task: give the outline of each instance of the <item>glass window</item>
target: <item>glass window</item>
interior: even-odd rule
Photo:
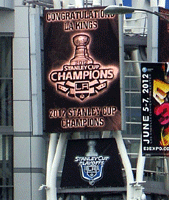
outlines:
[[[128,122],[126,126],[127,134],[131,135],[134,134],[132,135],[137,135],[141,134],[141,122],[140,124],[138,123],[130,124],[132,123],[129,124]]]
[[[147,156],[146,160],[144,172],[145,180],[152,181],[154,181],[163,182],[164,180],[165,175],[164,170],[164,159],[162,158],[158,158],[152,157],[148,158]]]
[[[141,87],[140,82],[141,84],[140,77],[126,77],[125,80],[125,89],[128,91],[140,91]]]
[[[137,106],[141,107],[141,94],[139,93],[126,93],[125,97],[126,97],[125,101],[126,99],[126,106],[134,106],[139,107]]]
[[[0,135],[0,199],[3,200],[12,200],[13,186],[13,169],[12,160],[13,152],[12,141],[12,136]]]
[[[13,84],[12,75],[12,38],[10,37],[0,37],[0,126],[7,127],[4,129],[9,128],[6,126],[12,126],[13,117],[12,119],[13,114],[12,109],[13,111],[12,104],[13,103],[12,98],[13,94],[12,89],[12,82]],[[12,136],[2,135],[2,132],[0,135],[0,199],[3,200],[12,200],[13,198],[13,165],[12,167],[13,159],[13,141]]]
[[[130,62],[129,59],[126,63],[125,61],[125,69],[124,67],[125,71],[125,76],[136,76],[140,77],[140,64],[136,62]]]
[[[0,37],[0,111],[1,109],[0,116],[0,126],[12,126],[12,38],[10,37]]]
[[[140,108],[136,108],[132,107],[134,108],[129,107],[131,108],[126,108],[126,121],[129,122],[141,122],[141,109]]]
[[[125,62],[125,100],[126,112],[127,134],[131,135],[132,134],[136,135],[141,134],[141,83],[140,68],[140,64],[135,62],[132,62],[128,60],[128,61]]]
[[[136,140],[136,139],[127,138],[129,139],[124,139],[124,142],[128,153],[138,153],[139,152],[140,144],[140,139]]]

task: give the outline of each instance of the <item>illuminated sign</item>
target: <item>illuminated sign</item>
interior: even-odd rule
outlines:
[[[76,9],[62,10],[46,10],[44,13],[44,27],[45,49],[45,61],[46,81],[45,95],[46,117],[46,132],[61,131],[83,130],[84,128],[87,130],[121,130],[120,103],[119,57],[118,38],[118,33],[117,16],[104,14],[103,8]]]
[[[141,79],[142,107],[141,105],[142,113],[142,138],[143,150],[143,154],[158,155],[166,155],[169,150],[169,74],[169,65],[166,63],[142,63],[141,73],[142,71]]]
[[[61,70],[52,70],[49,75],[49,81],[55,85],[56,91],[61,93],[61,94],[71,98],[78,101],[78,100],[82,101],[89,100],[88,97],[92,97],[97,96],[104,90],[106,91],[111,82],[116,79],[119,72],[118,66],[113,66],[103,67],[98,63],[95,64],[93,59],[89,55],[87,47],[89,43],[89,36],[84,34],[78,34],[73,37],[73,44],[76,46],[74,56],[70,61],[70,63],[63,65]]]
[[[110,138],[108,139],[98,139],[84,140],[86,139],[80,140],[72,140],[68,141],[65,160],[63,170],[61,183],[61,187],[119,187],[123,187],[124,183],[122,175],[122,164],[118,152],[116,143],[114,138]]]

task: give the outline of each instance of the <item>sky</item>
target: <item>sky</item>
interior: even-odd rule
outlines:
[[[131,1],[133,0],[123,0],[123,4],[126,6],[131,6]]]

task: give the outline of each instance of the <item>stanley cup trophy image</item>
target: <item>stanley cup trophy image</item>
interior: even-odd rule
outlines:
[[[93,59],[89,57],[88,48],[87,50],[87,45],[88,45],[90,41],[89,36],[85,35],[77,35],[73,37],[73,42],[76,47],[75,52],[74,59],[73,57],[70,61],[70,65],[81,65],[92,64],[94,63]]]
[[[81,67],[85,65],[94,64],[94,60],[90,57],[88,52],[87,45],[89,45],[90,39],[88,35],[82,34],[78,34],[80,35],[75,35],[73,38],[73,43],[76,47],[74,56],[70,61],[70,65],[77,66],[81,66]],[[75,83],[75,91],[76,95],[80,100],[84,100],[85,98],[89,96],[89,91],[90,89],[88,80],[87,82],[83,81],[82,81]]]
[[[96,143],[96,142],[91,140],[91,141],[88,142],[88,152],[84,155],[89,156],[98,156],[98,154],[95,149]]]

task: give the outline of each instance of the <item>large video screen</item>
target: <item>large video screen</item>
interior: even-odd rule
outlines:
[[[45,91],[46,129],[47,132],[61,132],[82,131],[122,130],[121,129],[120,96],[120,87],[119,54],[118,23],[118,19],[116,15],[108,15],[103,13],[103,7],[99,8],[87,8],[79,9],[57,10],[44,10],[44,21],[45,77]]]

